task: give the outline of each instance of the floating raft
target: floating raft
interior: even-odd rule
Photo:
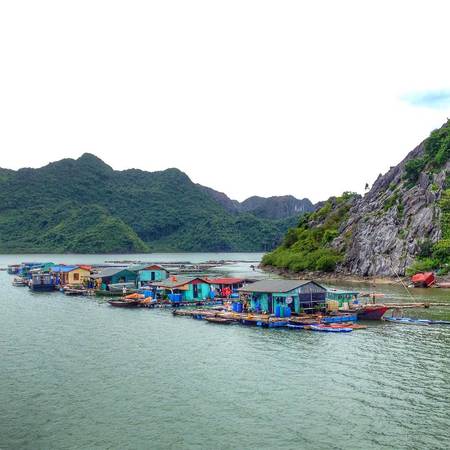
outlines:
[[[219,317],[205,317],[205,320],[208,322],[218,324],[228,325],[236,322],[232,319],[230,319]]]

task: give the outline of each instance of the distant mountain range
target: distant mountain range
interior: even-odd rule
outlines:
[[[298,199],[290,195],[282,196],[275,196],[267,198],[257,196],[253,196],[248,198],[242,202],[230,199],[226,194],[219,192],[207,187],[197,184],[197,186],[203,190],[226,209],[230,212],[244,212],[251,213],[261,218],[274,219],[283,219],[291,217],[297,217],[307,212],[311,212],[316,208],[308,198]]]
[[[0,169],[0,253],[25,252],[71,252],[75,253],[173,251],[267,251],[278,245],[287,229],[295,225],[303,213],[315,209],[308,199],[298,200],[291,196],[263,198],[254,196],[241,203],[230,199],[224,194],[192,182],[187,175],[175,168],[157,172],[147,172],[135,169],[116,171],[92,154],[85,154],[77,159],[64,159],[37,169],[26,168],[18,170]]]

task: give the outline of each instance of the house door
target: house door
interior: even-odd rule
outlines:
[[[268,310],[269,314],[273,314],[273,299],[272,294],[269,294],[268,297]]]
[[[155,272],[152,271],[151,274],[151,281],[155,281]]]
[[[198,284],[193,284],[193,295],[194,299],[197,299],[198,297]]]

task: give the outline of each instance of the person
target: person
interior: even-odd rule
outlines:
[[[126,286],[123,286],[123,290],[121,291],[123,291],[123,295],[125,296],[127,292],[127,290]]]

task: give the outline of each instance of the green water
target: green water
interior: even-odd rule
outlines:
[[[449,449],[450,405],[450,327],[425,327],[377,323],[367,329],[346,334],[327,334],[235,326],[222,326],[174,316],[168,310],[114,309],[100,299],[69,297],[59,293],[33,294],[26,288],[11,287],[12,277],[0,271],[0,449],[57,449],[177,449],[181,448],[216,449],[379,449]],[[415,291],[418,300],[431,295],[439,301],[450,301],[450,291]],[[44,257],[68,262],[119,259],[124,257],[66,257]],[[382,287],[389,299],[408,297],[401,288]],[[229,274],[253,273],[244,262],[226,269]],[[0,266],[16,261],[43,259],[38,257],[2,256]],[[209,255],[183,255],[183,260],[199,261],[214,258]],[[173,255],[151,255],[159,261],[181,259]],[[256,255],[239,255],[239,259],[254,259]]]

